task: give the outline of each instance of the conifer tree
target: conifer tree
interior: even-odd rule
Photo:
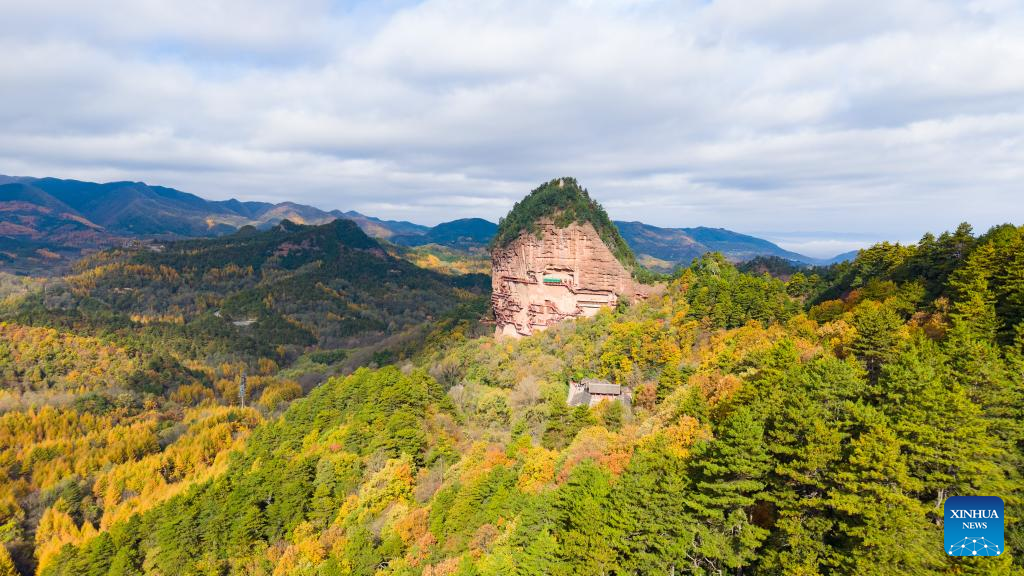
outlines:
[[[139,567],[139,559],[136,549],[132,546],[127,546],[119,549],[112,559],[109,571],[109,576],[141,576],[142,573]]]
[[[522,576],[549,576],[554,573],[556,564],[561,554],[558,542],[546,527],[539,534],[535,535],[526,548],[517,566],[517,575]]]
[[[981,274],[971,275],[961,269],[955,279],[958,298],[953,304],[951,314],[952,324],[945,345],[950,361],[951,375],[965,390],[972,400],[982,408],[986,416],[993,422],[992,431],[1008,442],[1013,443],[1023,435],[1019,409],[1024,395],[1018,380],[1011,375],[997,340],[1002,324],[995,310],[994,297],[987,282]],[[972,261],[991,260],[991,243],[978,248]]]
[[[353,576],[372,576],[378,569],[382,558],[375,545],[374,536],[367,528],[360,526],[351,532],[346,548],[346,556]]]
[[[691,567],[689,557],[693,550],[695,521],[685,503],[689,489],[685,459],[673,451],[665,437],[657,437],[649,445],[637,450],[626,469],[615,484],[611,493],[606,536],[614,548],[616,555],[617,573],[630,575],[683,573]]]
[[[951,315],[953,326],[951,337],[956,339],[967,340],[975,339],[990,342],[995,342],[1001,324],[995,310],[996,296],[991,286],[994,263],[997,257],[994,246],[990,243],[982,246],[975,251],[967,265],[957,270],[950,278],[950,284],[953,300]]]
[[[612,552],[602,528],[606,523],[606,509],[610,483],[609,474],[590,460],[585,460],[574,468],[567,481],[559,490],[552,508],[556,515],[555,535],[560,544],[561,560],[554,573],[571,574],[604,574],[610,569]]]
[[[669,363],[662,371],[659,377],[656,389],[656,399],[659,404],[665,400],[680,384],[683,380],[683,374],[679,367],[676,363]]]
[[[835,487],[834,470],[842,459],[842,447],[846,439],[841,422],[847,418],[846,412],[850,390],[863,388],[863,383],[848,364],[833,359],[821,361],[815,365],[777,376],[775,386],[763,392],[772,400],[763,410],[769,417],[767,425],[767,449],[774,462],[768,484],[774,488],[765,496],[776,508],[775,526],[759,563],[768,573],[816,574],[836,569],[838,553],[831,545],[835,538],[836,515],[828,500],[828,494]]]
[[[676,411],[681,415],[688,415],[703,423],[707,423],[710,417],[708,404],[706,399],[699,386],[694,385],[687,388],[686,395]]]
[[[108,532],[102,532],[88,544],[85,555],[82,559],[83,569],[83,574],[89,576],[107,576],[116,550],[113,540]]]
[[[837,521],[839,548],[843,552],[840,562],[843,572],[868,576],[913,575],[933,572],[941,568],[944,561],[943,551],[934,544],[942,538],[939,528],[926,520],[924,507],[908,494],[920,491],[920,483],[910,475],[902,453],[903,444],[888,426],[883,417],[867,407],[861,407],[857,416],[865,430],[850,442],[851,454],[837,477],[837,484],[829,496],[829,503],[839,514]]]
[[[878,389],[878,407],[892,421],[891,428],[903,443],[909,473],[921,482],[920,497],[932,502],[933,513],[940,517],[942,504],[948,496],[981,493],[1003,493],[1005,486],[1001,479],[1003,475],[996,462],[1004,458],[1002,452],[992,441],[980,408],[971,401],[961,387],[950,378],[941,349],[933,342],[919,336],[902,352],[884,367]]]
[[[248,504],[236,522],[232,534],[231,545],[234,549],[241,550],[247,549],[253,542],[263,539],[267,524],[266,516],[259,506],[255,504]]]
[[[1024,230],[1018,229],[1013,241],[1005,249],[1005,264],[1001,265],[997,271],[1000,287],[998,296],[1000,301],[999,312],[1006,328],[1009,329],[1018,325],[1024,321]],[[1004,341],[1011,341],[1014,335],[1007,330]]]
[[[567,438],[570,427],[570,411],[565,399],[560,396],[552,395],[548,401],[548,416],[542,439],[542,445],[546,448],[563,448],[568,441]]]
[[[0,576],[19,576],[13,561],[6,548],[1,542],[0,544]]]
[[[1024,328],[1024,323],[1017,326],[1015,343],[1007,352],[1008,379],[1005,397],[1006,404],[1000,409],[1001,418],[992,424],[999,437],[1005,438],[1009,453],[1004,464],[1008,476],[1014,483],[1014,490],[1004,498],[1007,512],[1005,531],[1007,549],[1013,551],[1019,557],[1024,554],[1024,495],[1021,488],[1024,466]]]
[[[726,418],[715,440],[704,444],[693,453],[691,475],[694,479],[695,485],[686,501],[693,517],[699,519],[694,557],[711,573],[740,569],[756,560],[757,549],[767,534],[767,530],[752,523],[751,510],[765,487],[764,478],[769,466],[769,459],[764,442],[764,424],[755,418],[748,407],[743,406],[738,408]]]
[[[338,481],[336,477],[334,462],[328,458],[323,458],[317,463],[316,476],[314,482],[315,487],[310,505],[309,516],[317,526],[324,528],[330,524],[337,512],[337,504],[335,498]]]
[[[902,320],[890,306],[869,300],[861,303],[853,311],[852,323],[856,330],[856,336],[851,346],[852,350],[863,363],[871,381],[876,380],[882,366],[893,354],[899,342]]]

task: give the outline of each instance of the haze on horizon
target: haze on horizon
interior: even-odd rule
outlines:
[[[575,175],[615,218],[672,227],[713,226],[759,235],[810,256],[828,256],[878,240],[915,241],[924,231],[941,231],[968,220],[980,231],[995,223],[1024,223],[1024,4],[1010,0],[955,2],[897,0],[870,6],[846,0],[545,2],[525,1],[330,2],[326,0],[89,2],[0,0],[0,71],[6,88],[0,98],[0,173],[96,180],[142,180],[216,199],[286,200],[429,224],[471,215],[496,220],[528,191],[552,177]]]

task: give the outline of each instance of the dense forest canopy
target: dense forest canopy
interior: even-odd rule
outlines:
[[[681,272],[655,297],[518,340],[477,337],[467,317],[436,324],[415,348],[404,348],[396,365],[335,376],[277,416],[266,408],[192,408],[189,428],[162,433],[158,417],[121,408],[83,407],[56,419],[91,418],[82,430],[109,427],[102,418],[119,418],[140,430],[107,467],[81,469],[88,482],[62,483],[50,471],[48,444],[24,435],[24,454],[0,455],[10,489],[0,495],[0,535],[19,556],[27,514],[42,512],[31,546],[42,574],[572,575],[709,574],[1013,574],[1021,572],[1021,459],[1024,454],[1024,228],[1002,226],[976,237],[967,226],[911,246],[881,244],[862,252],[854,262],[826,268],[787,270],[788,280],[741,272],[719,255],[706,255]],[[942,548],[942,502],[954,495],[1000,495],[1006,503],[1006,554],[989,558],[948,557]],[[630,388],[633,402],[570,407],[565,400],[568,381],[598,376]],[[147,470],[178,470],[197,441],[227,425],[244,432],[221,437],[198,465],[171,474],[144,505],[133,504]],[[28,481],[45,487],[34,513],[19,507]],[[10,430],[29,430],[40,413],[11,412]],[[128,374],[135,368],[131,357],[109,348],[105,353]],[[24,461],[34,462],[33,476],[24,474]]]
[[[329,350],[370,344],[396,332],[420,326],[474,300],[485,298],[487,278],[481,275],[447,275],[422,269],[407,261],[389,255],[350,220],[337,220],[321,226],[303,226],[286,221],[267,231],[246,228],[233,235],[213,239],[191,240],[106,251],[78,262],[73,273],[12,306],[7,316],[17,322],[102,334],[134,346],[140,341],[152,348],[170,349],[191,357],[267,357],[282,365],[291,362],[310,345]]]
[[[492,242],[492,246],[506,246],[523,232],[534,233],[538,232],[536,225],[540,218],[551,218],[557,227],[565,227],[573,223],[590,223],[613,254],[628,270],[634,270],[638,267],[635,256],[601,205],[591,198],[587,190],[581,187],[574,178],[566,177],[552,180],[540,186],[515,205],[509,213],[499,221],[498,230]]]
[[[65,277],[34,279],[0,274],[0,543],[0,575],[10,562],[26,575],[68,543],[82,541],[199,483],[224,472],[230,452],[241,449],[250,430],[281,411],[331,373],[349,371],[349,366],[386,363],[412,353],[421,335],[481,318],[486,308],[486,276],[426,271],[389,254],[348,220],[340,220],[318,227],[284,223],[264,232],[249,228],[221,238],[162,243],[136,243],[85,258]]]

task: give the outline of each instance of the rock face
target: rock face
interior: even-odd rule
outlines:
[[[602,306],[616,306],[620,298],[636,299],[647,297],[647,287],[633,280],[631,274],[613,255],[590,223],[573,223],[563,228],[556,227],[552,220],[545,218],[537,221],[537,234],[524,231],[508,245],[495,247],[492,253],[492,304],[497,324],[496,335],[525,336],[569,318],[593,316]]]

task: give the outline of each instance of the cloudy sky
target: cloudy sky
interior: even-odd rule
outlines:
[[[1014,0],[962,2],[832,0],[612,1],[486,1],[368,2],[215,0],[0,0],[0,173],[107,181],[129,179],[171,186],[207,197],[294,201],[431,224],[458,217],[480,216],[495,220],[542,180],[574,174],[615,217],[666,226],[719,226],[767,237],[812,255],[830,255],[880,239],[912,241],[928,230],[944,230],[966,219],[980,229],[1005,221],[1024,223],[1024,3]]]

